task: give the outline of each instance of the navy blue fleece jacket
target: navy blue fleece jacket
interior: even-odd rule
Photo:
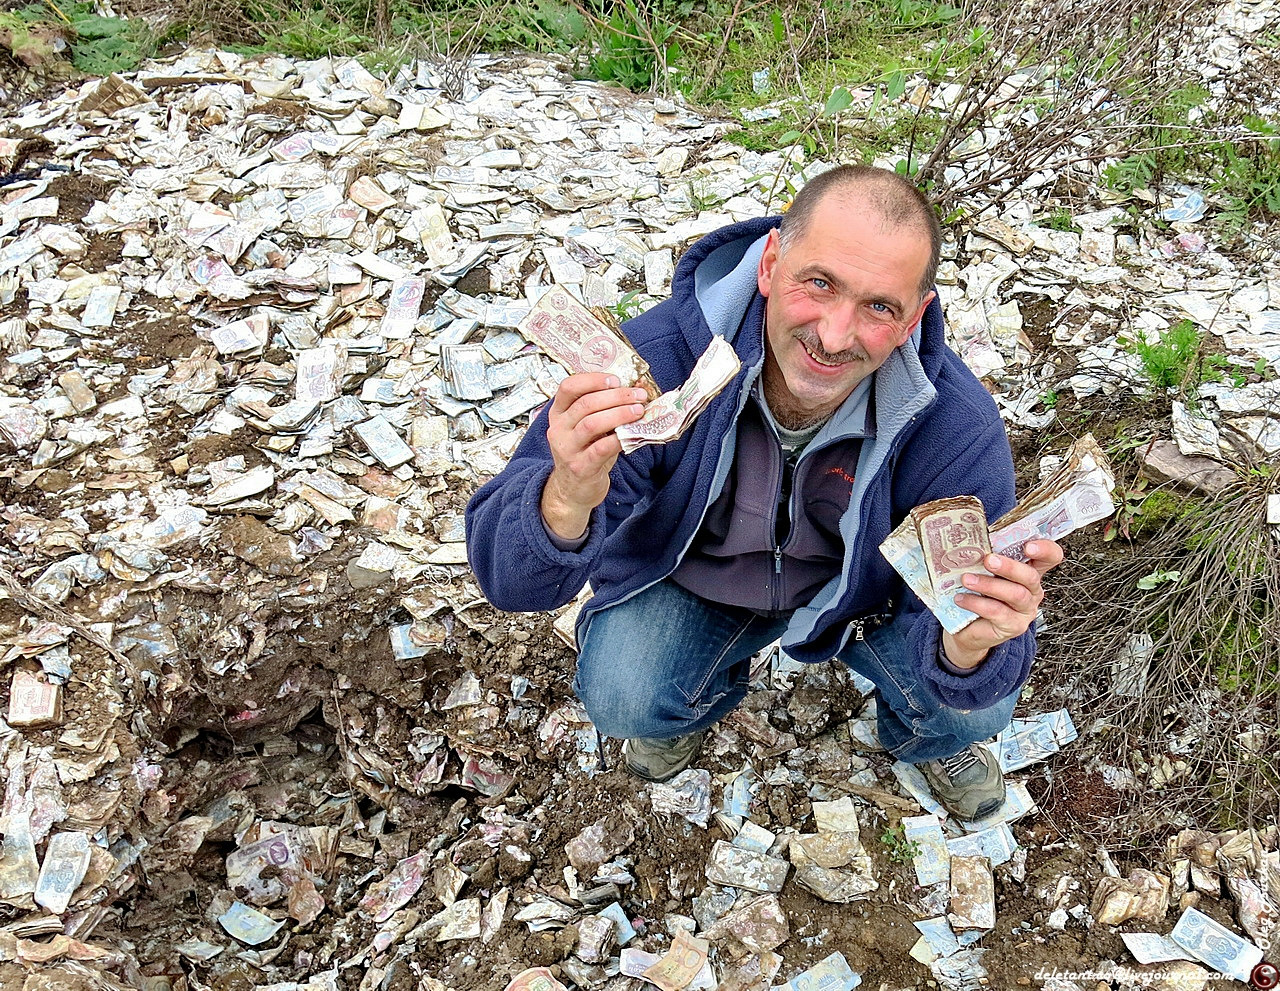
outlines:
[[[545,407],[536,416],[505,470],[478,490],[466,510],[468,557],[484,592],[497,608],[515,611],[551,610],[569,602],[588,580],[596,593],[583,610],[583,619],[669,576],[692,541],[706,510],[721,489],[734,455],[735,425],[765,359],[761,328],[742,318],[759,301],[755,274],[765,235],[779,218],[766,218],[725,227],[700,240],[682,258],[674,274],[672,297],[625,324],[625,331],[665,391],[683,382],[715,333],[731,341],[744,367],[684,436],[668,444],[647,446],[617,460],[607,498],[593,513],[585,545],[571,552],[553,546],[540,517],[540,494],[552,468]],[[875,374],[874,437],[862,445],[849,506],[839,524],[844,543],[843,569],[791,617],[782,645],[794,658],[811,663],[830,659],[842,648],[861,618],[891,611],[891,623],[905,636],[917,660],[921,683],[944,705],[961,709],[986,708],[1017,690],[1026,679],[1035,650],[1033,630],[994,649],[973,674],[953,675],[938,664],[940,625],[879,553],[879,544],[913,507],[934,499],[965,494],[978,495],[992,520],[1014,506],[1013,466],[1008,442],[993,399],[945,343],[941,306],[932,301],[913,340],[895,350]],[[823,431],[840,429],[838,413]]]

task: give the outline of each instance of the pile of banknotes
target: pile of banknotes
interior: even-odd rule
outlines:
[[[949,632],[956,633],[978,617],[955,603],[955,594],[966,592],[961,581],[965,573],[988,574],[981,561],[992,551],[1018,561],[1027,561],[1022,549],[1028,541],[1038,538],[1056,540],[1084,526],[1114,514],[1114,476],[1104,453],[1090,433],[1077,440],[1057,468],[1009,512],[988,527],[981,500],[968,496],[936,500],[915,508],[879,547],[884,556]]]
[[[645,389],[650,400],[641,419],[616,429],[625,454],[646,445],[666,443],[682,435],[739,371],[741,364],[728,341],[715,336],[687,379],[681,386],[662,394],[650,374],[648,365],[635,351],[618,328],[576,300],[569,292],[559,285],[545,294],[517,329],[572,373],[601,372],[616,374],[623,384]]]

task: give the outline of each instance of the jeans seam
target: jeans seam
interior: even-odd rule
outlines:
[[[868,652],[875,658],[876,662],[890,682],[894,685],[906,700],[914,714],[924,712],[911,693],[894,674],[878,653],[872,642],[868,640],[865,645]],[[912,721],[913,727],[918,720],[913,717]]]
[[[724,644],[707,668],[706,672],[697,686],[693,698],[689,697],[678,682],[674,684],[675,689],[684,697],[686,706],[694,711],[698,703],[705,694],[709,683],[720,669],[723,659],[736,642],[738,642],[750,627],[755,617],[751,616],[747,618]]]

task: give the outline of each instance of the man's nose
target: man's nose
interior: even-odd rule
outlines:
[[[818,329],[818,334],[823,347],[828,353],[838,353],[851,347],[856,339],[857,304],[849,299],[827,308]]]

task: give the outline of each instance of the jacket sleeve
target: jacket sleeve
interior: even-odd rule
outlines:
[[[1028,677],[1036,648],[1034,628],[992,649],[985,660],[970,674],[958,675],[947,672],[938,660],[942,628],[937,618],[904,583],[903,599],[892,621],[907,641],[923,685],[948,707],[964,710],[988,708],[1017,691]],[[974,494],[981,500],[990,521],[1011,509],[1015,501],[1013,460],[1003,425],[994,409],[983,430],[949,460],[937,465],[937,475],[926,481],[922,492],[913,496],[915,505],[935,499],[962,494]]]
[[[484,594],[495,607],[509,611],[539,611],[555,609],[569,602],[585,584],[611,530],[650,489],[651,446],[619,459],[611,474],[611,487],[605,501],[592,512],[586,543],[575,551],[561,551],[552,544],[542,520],[540,506],[542,491],[553,466],[547,435],[549,403],[534,418],[506,468],[472,495],[465,512],[468,559]]]

